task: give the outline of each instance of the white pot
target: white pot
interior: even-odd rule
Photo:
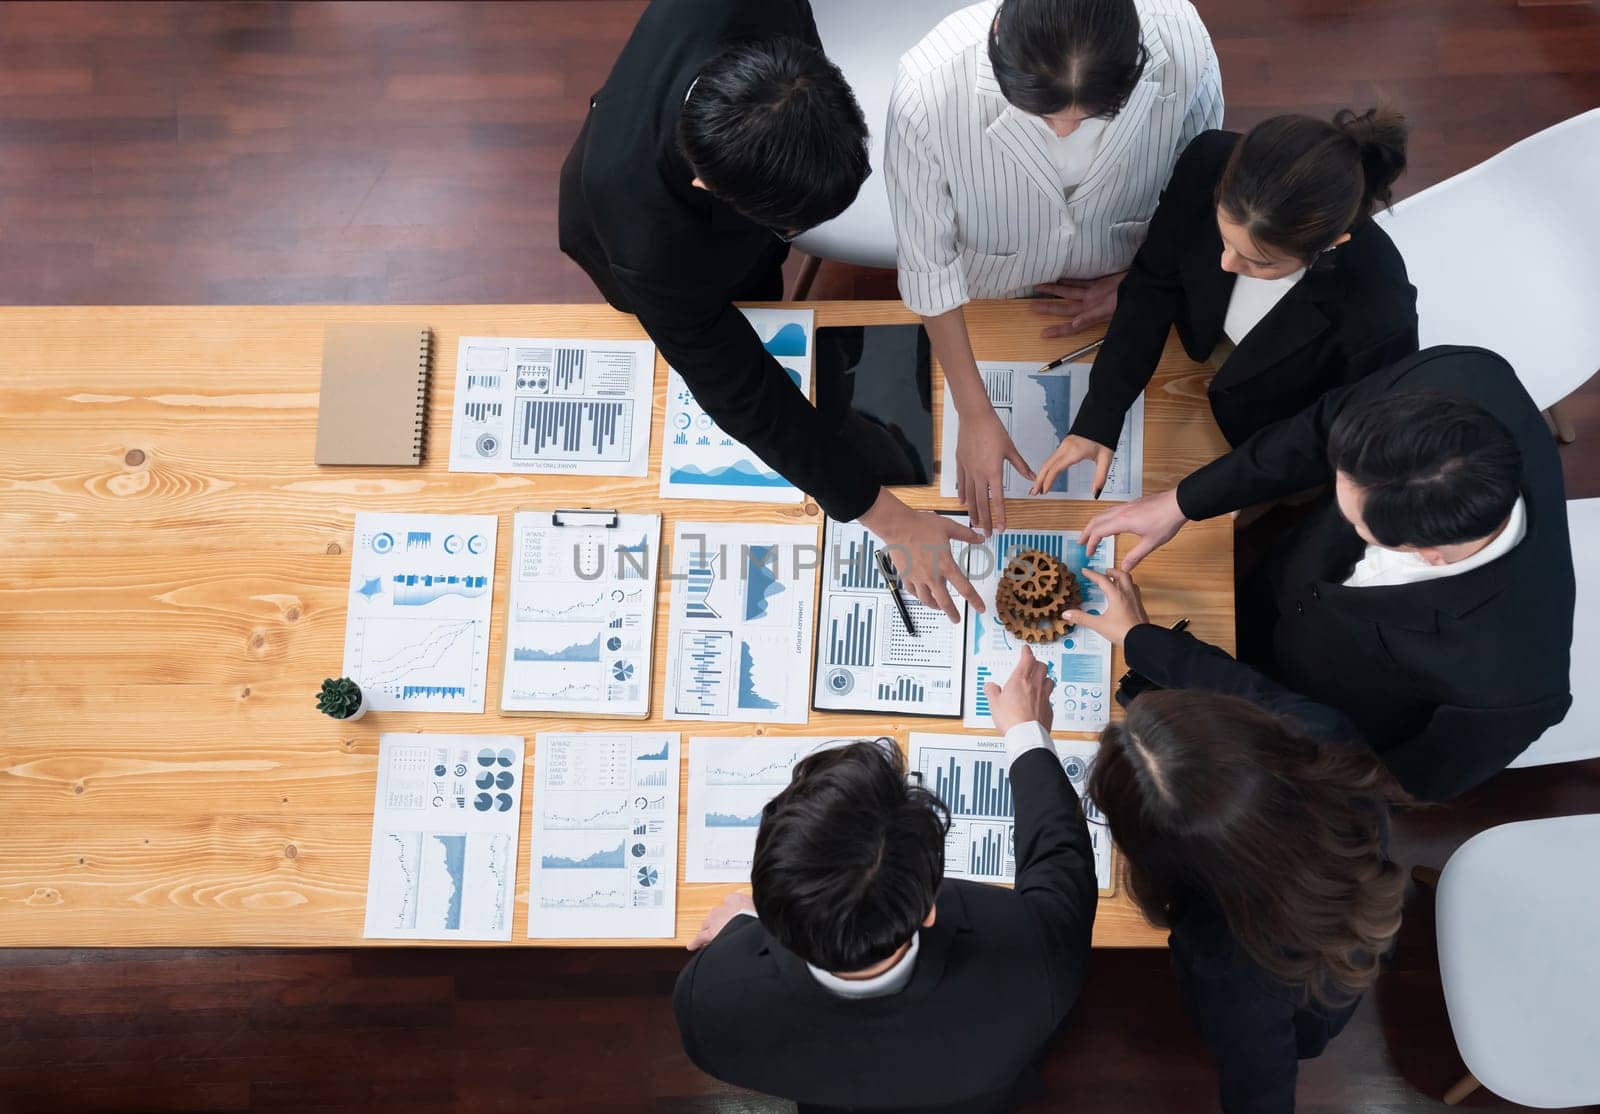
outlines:
[[[362,698],[355,711],[345,718],[340,722],[351,722],[361,718],[368,712],[369,708],[363,693]]]

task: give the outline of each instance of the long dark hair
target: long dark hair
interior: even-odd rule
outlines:
[[[1043,116],[1075,107],[1090,117],[1113,117],[1119,112],[1142,76],[1148,53],[1142,44],[1139,18],[1133,0],[1004,0],[989,38],[988,51],[997,82],[1006,101],[1024,112]]]
[[[1218,185],[1217,203],[1230,219],[1244,227],[1254,242],[1276,248],[1309,263],[1337,239],[1391,201],[1393,185],[1406,166],[1407,125],[1403,115],[1385,106],[1358,114],[1344,108],[1330,121],[1303,115],[1281,115],[1261,121],[1235,147]]]
[[[1362,746],[1321,745],[1298,732],[1288,721],[1238,697],[1197,691],[1157,690],[1133,700],[1125,724],[1106,727],[1088,789],[1126,858],[1129,889],[1145,916],[1158,927],[1174,925],[1198,891],[1217,902],[1236,941],[1262,969],[1309,1000],[1331,1005],[1350,1001],[1376,980],[1380,958],[1399,929],[1405,881],[1403,872],[1382,854],[1382,836],[1388,804],[1405,798],[1381,764]]]

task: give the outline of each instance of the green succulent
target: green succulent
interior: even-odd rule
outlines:
[[[319,711],[335,719],[345,719],[353,715],[360,706],[362,699],[362,695],[359,685],[351,678],[328,678],[323,681],[317,700],[317,707]]]

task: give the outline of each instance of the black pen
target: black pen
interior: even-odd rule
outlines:
[[[1052,370],[1098,349],[1104,342],[1104,337],[1091,343],[1066,354],[1048,363],[1041,368],[1039,372],[1046,372]]]
[[[883,550],[876,550],[875,555],[877,566],[889,590],[907,632],[913,636],[917,634],[914,624],[900,590],[898,579],[890,564],[886,554]]]

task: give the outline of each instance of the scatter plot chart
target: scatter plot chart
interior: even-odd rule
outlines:
[[[678,798],[679,736],[672,733],[540,733],[532,761],[536,778],[530,888],[529,936],[533,938],[660,938],[674,936]]]
[[[515,888],[524,740],[516,737],[391,734],[381,736],[364,934],[375,939],[509,940]],[[475,804],[486,796],[493,803],[486,809]]]
[[[344,672],[358,682],[372,710],[481,712],[484,708],[497,519],[492,516],[394,515],[357,514],[347,613]]]

